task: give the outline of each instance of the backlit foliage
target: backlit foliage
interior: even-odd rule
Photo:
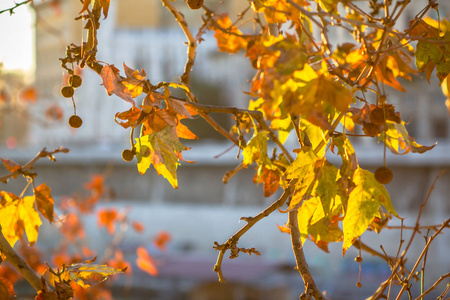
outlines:
[[[410,136],[398,111],[389,95],[387,87],[405,92],[403,80],[411,80],[423,72],[429,83],[434,71],[447,97],[450,68],[450,37],[448,20],[428,18],[428,11],[438,11],[437,1],[432,0],[415,15],[405,30],[396,24],[412,1],[270,0],[252,0],[239,15],[217,14],[199,1],[189,1],[185,9],[195,9],[202,14],[202,24],[195,36],[182,14],[169,0],[161,0],[180,25],[187,38],[187,57],[184,71],[177,82],[150,82],[144,70],[133,70],[124,63],[122,71],[114,65],[97,60],[98,33],[102,20],[108,16],[110,0],[83,0],[81,4],[76,22],[82,22],[87,41],[71,41],[60,64],[72,80],[61,91],[64,97],[72,99],[76,116],[73,94],[82,81],[75,78],[74,67],[89,68],[98,73],[108,96],[114,95],[130,104],[130,108],[113,116],[118,124],[131,133],[130,146],[123,158],[128,161],[136,160],[138,173],[145,174],[151,166],[174,187],[178,188],[177,170],[183,160],[182,153],[189,150],[179,139],[198,139],[183,123],[183,119],[203,118],[215,129],[237,146],[240,163],[223,178],[225,182],[242,169],[255,167],[254,184],[261,184],[266,198],[282,190],[280,198],[255,217],[241,218],[248,223],[223,244],[214,243],[220,255],[214,268],[221,282],[226,281],[220,267],[224,255],[228,250],[232,259],[241,253],[260,254],[257,250],[237,247],[238,239],[259,220],[278,210],[289,214],[289,224],[279,229],[291,235],[298,267],[305,281],[305,296],[324,299],[302,262],[302,247],[296,243],[310,240],[326,252],[330,243],[343,241],[343,255],[352,246],[362,248],[361,236],[369,227],[379,233],[391,217],[399,218],[384,184],[393,179],[385,160],[379,162],[385,172],[373,173],[360,167],[351,137],[372,138],[383,145],[383,150],[396,154],[423,153],[435,147],[421,145]],[[217,41],[217,50],[247,57],[255,75],[249,78],[248,106],[244,108],[209,106],[206,99],[198,99],[190,86],[191,71],[195,66],[196,48],[205,37],[209,31]],[[56,222],[50,188],[45,185],[34,186],[34,174],[12,161],[3,160],[10,177],[25,176],[33,185],[33,195],[24,197],[1,191],[0,220],[3,235],[12,246],[26,234],[30,246],[36,242],[42,216],[52,222]],[[116,252],[116,257],[110,262],[121,267],[114,269],[101,265],[91,265],[88,261],[62,265],[62,271],[49,269],[59,280],[54,290],[69,299],[73,282],[84,288],[105,280],[107,276],[124,271],[121,252]],[[84,237],[84,230],[75,212],[91,212],[102,192],[103,178],[97,177],[86,187],[92,195],[69,204],[63,230],[70,241]],[[98,215],[98,225],[114,235],[117,222],[129,222],[115,209],[102,209]],[[138,247],[137,266],[152,275],[158,274],[154,261],[145,248]],[[413,272],[404,281],[398,280],[404,272],[404,261],[402,256],[397,259],[390,282],[394,279],[404,285],[399,295],[407,288]],[[222,128],[209,113],[223,113],[231,115],[237,123],[233,128]],[[163,250],[171,236],[160,234],[155,242]],[[294,149],[286,144],[289,135],[297,137]],[[386,286],[385,282],[375,294],[374,299],[381,297]],[[449,223],[448,219],[441,228],[435,226],[436,236]],[[331,156],[339,157],[339,164],[330,163]],[[40,292],[41,299],[50,292],[44,287]],[[39,155],[50,157],[61,149]],[[184,97],[174,97],[174,90],[182,92]],[[142,229],[137,222],[132,227],[137,231]],[[140,130],[139,138],[134,138],[134,130]],[[0,287],[10,290],[8,282]]]

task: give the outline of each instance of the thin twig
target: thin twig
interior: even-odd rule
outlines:
[[[268,216],[284,204],[291,194],[291,191],[295,184],[297,180],[291,180],[290,184],[284,191],[280,198],[271,204],[271,205],[254,217],[250,218],[246,218],[247,223],[233,235],[224,243],[214,248],[219,249],[219,254],[216,263],[212,269],[217,273],[219,278],[219,282],[223,283],[226,282],[222,272],[221,268],[223,257],[226,251],[230,249],[237,244],[241,236],[247,232],[251,228],[259,221],[264,218]]]
[[[172,14],[175,18],[185,35],[188,40],[187,59],[185,66],[184,72],[180,78],[181,82],[189,86],[190,78],[190,74],[194,64],[195,63],[196,49],[197,46],[196,39],[192,33],[183,15],[167,0],[161,0],[163,5],[163,6],[167,7]]]
[[[402,263],[406,254],[408,250],[411,245],[416,233],[418,232],[420,219],[424,208],[439,177],[447,171],[443,170],[436,176],[429,190],[428,191],[427,195],[422,204],[416,221],[416,226],[406,247],[402,252],[402,253],[392,268],[392,272],[389,278],[381,284],[372,296],[365,300],[371,300],[378,299],[384,292],[387,287],[391,284],[392,280],[397,272],[397,270]],[[444,223],[444,227],[449,226]]]
[[[15,3],[15,6],[12,7],[7,9],[1,10],[0,13],[1,14],[5,12],[8,12],[9,10],[10,15],[14,14],[14,9],[15,9],[22,5],[32,2],[34,0],[27,0],[19,3]]]
[[[424,248],[411,271],[407,279],[406,280],[397,296],[396,300],[399,300],[404,291],[408,285],[409,280],[411,279],[414,274],[414,273],[420,262],[424,256],[427,252],[430,245],[437,236],[439,234],[440,234],[443,229],[450,223],[450,219],[447,219],[437,231],[431,237],[427,242]]]
[[[53,151],[49,152],[45,150],[47,149],[44,147],[36,156],[24,165],[22,166],[17,170],[7,175],[1,176],[0,179],[1,182],[6,182],[9,178],[18,176],[27,170],[32,169],[33,166],[40,158],[47,157],[54,160],[53,155],[53,154],[61,152],[65,153],[69,152],[69,149],[61,147],[58,148]]]

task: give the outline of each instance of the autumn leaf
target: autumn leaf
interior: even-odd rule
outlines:
[[[379,141],[384,141],[393,154],[402,155],[406,154],[411,151],[415,153],[423,153],[428,151],[432,149],[436,146],[437,142],[431,146],[424,146],[417,143],[414,138],[410,137],[406,128],[404,122],[398,123],[390,121],[386,121],[387,130],[379,135]]]
[[[255,133],[245,147],[243,151],[243,165],[248,166],[255,162],[259,163],[257,165],[267,162],[270,164],[270,161],[267,155],[267,145],[268,135],[267,137],[268,131],[261,131],[259,132]]]
[[[337,5],[340,1],[341,0],[313,0],[316,2],[327,12],[333,11],[336,9]]]
[[[83,239],[85,236],[85,232],[83,224],[75,213],[69,213],[66,217],[61,220],[63,224],[61,228],[61,232],[68,240],[72,242],[76,242],[78,238],[79,239]]]
[[[12,173],[13,173],[20,170],[21,168],[21,166],[17,163],[9,159],[5,159],[1,158],[2,161],[6,169]],[[18,173],[14,175],[13,176],[14,180],[20,174]]]
[[[9,279],[4,277],[0,277],[0,300],[8,300],[14,298],[15,294],[14,288],[12,283]]]
[[[136,145],[135,143],[138,170],[140,174],[145,174],[146,170],[153,164],[153,166],[160,175],[167,179],[174,188],[178,188],[178,185],[176,173],[177,166],[180,164],[179,161],[181,155],[181,151],[189,149],[182,144],[181,144],[177,135],[173,132],[172,127],[169,126],[160,131],[149,134],[136,139]]]
[[[267,168],[265,165],[262,165],[258,170],[253,179],[253,183],[257,184],[262,183],[263,183],[263,192],[264,190],[263,196],[265,197],[269,197],[272,195],[279,189],[280,185],[280,181],[281,177],[280,172],[276,169]]]
[[[126,86],[132,97],[133,98],[137,97],[138,96],[142,93],[143,89],[144,82],[146,77],[146,74],[144,70],[141,70],[141,72],[138,70],[135,71],[127,66],[124,62],[123,64],[124,70],[127,77],[127,78],[122,80],[123,85]]]
[[[171,234],[166,231],[160,231],[153,240],[153,245],[157,248],[162,251],[166,251],[167,247],[167,244],[170,242],[171,238]]]
[[[137,248],[137,258],[136,263],[139,268],[152,276],[156,276],[158,275],[158,271],[156,267],[156,264],[153,258],[149,255],[147,251],[144,247],[141,246]]]
[[[290,228],[286,225],[277,225],[277,228],[281,231],[279,232],[290,234],[291,232]]]
[[[116,269],[122,270],[126,270],[125,273],[125,274],[129,275],[132,273],[132,269],[129,262],[125,260],[125,258],[123,252],[120,250],[116,250],[114,254],[114,257],[108,261],[108,266],[109,266]]]
[[[96,285],[106,280],[109,276],[122,273],[126,271],[126,268],[122,269],[118,269],[110,267],[103,265],[93,264],[91,259],[91,261],[86,261],[75,263],[65,267],[65,271],[61,277],[67,280],[71,280],[81,287],[85,288]]]
[[[354,243],[357,238],[365,232],[375,217],[381,217],[379,210],[381,204],[391,215],[398,216],[392,205],[389,195],[385,187],[377,181],[374,176],[370,171],[359,168],[355,172],[353,179],[355,186],[349,196],[345,215],[343,221],[343,231],[344,235],[343,254],[347,251],[350,246]]]
[[[35,196],[28,196],[23,198],[19,198],[14,194],[1,191],[0,194],[1,198],[0,207],[0,224],[2,228],[2,232],[6,239],[10,244],[13,247],[17,240],[21,238],[25,231],[30,247],[37,241],[39,228],[42,223],[38,213],[35,208]]]
[[[115,118],[115,122],[121,126],[126,129],[130,127],[134,128],[141,124],[140,123],[139,121],[142,115],[143,111],[137,107],[133,106],[128,110],[123,112],[117,113],[116,112]],[[127,122],[121,122],[118,120],[123,120]]]
[[[85,189],[92,192],[92,194],[99,195],[103,194],[104,188],[104,179],[103,175],[96,174],[92,176],[90,181],[85,183],[84,186]]]
[[[131,224],[132,228],[138,233],[142,233],[143,232],[145,228],[143,224],[141,222],[133,221]]]
[[[131,93],[127,87],[122,83],[122,79],[119,74],[119,70],[113,65],[106,64],[102,69],[100,76],[101,76],[103,84],[109,96],[113,94],[132,104],[134,107],[135,103]]]
[[[35,103],[37,100],[37,91],[35,87],[28,87],[21,91],[20,95],[20,99],[21,99],[26,102]]]
[[[216,15],[215,18],[218,28],[212,27],[214,31],[214,37],[216,38],[218,47],[220,51],[231,53],[236,53],[242,49],[244,49],[247,47],[247,43],[246,38],[242,37],[242,33],[237,27],[233,26],[232,22],[227,13],[222,15]]]
[[[36,205],[40,213],[47,219],[48,219],[50,223],[54,222],[54,200],[51,195],[51,191],[49,187],[44,183],[38,186],[37,186],[34,192],[34,194],[36,201]]]
[[[100,6],[102,9],[104,17],[104,19],[106,19],[108,15],[110,0],[84,0],[82,10],[79,12],[80,14],[87,10],[89,6],[91,3],[93,8],[96,7]]]
[[[112,208],[114,209],[103,209],[99,210],[97,214],[98,218],[98,223],[99,227],[101,227],[106,226],[109,233],[110,234],[114,234],[115,230],[115,223],[117,219],[118,214],[116,209]]]

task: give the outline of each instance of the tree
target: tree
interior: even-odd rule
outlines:
[[[364,4],[354,1],[322,0],[261,0],[248,2],[248,7],[237,16],[215,13],[199,0],[188,0],[186,9],[203,10],[202,25],[195,36],[180,10],[167,0],[160,0],[177,21],[187,40],[187,56],[184,71],[178,82],[150,83],[144,70],[132,70],[124,62],[122,75],[116,66],[97,60],[98,42],[97,36],[103,18],[108,16],[109,0],[83,0],[76,22],[83,22],[88,40],[81,45],[69,44],[61,65],[70,78],[61,91],[62,96],[72,99],[83,79],[75,73],[75,66],[90,69],[99,75],[108,94],[117,96],[130,104],[130,109],[114,116],[117,124],[130,131],[130,147],[122,152],[123,160],[130,161],[136,158],[138,171],[144,175],[151,166],[174,187],[178,188],[177,171],[183,152],[189,150],[179,139],[197,139],[182,119],[203,118],[216,130],[236,145],[243,160],[235,169],[225,174],[224,182],[241,170],[256,165],[255,184],[262,184],[265,196],[270,196],[282,189],[281,197],[256,216],[241,218],[247,223],[224,243],[214,243],[219,256],[214,267],[220,282],[226,282],[221,267],[224,255],[229,252],[232,259],[241,253],[260,254],[256,249],[238,247],[239,239],[262,219],[279,210],[288,214],[286,226],[279,228],[290,234],[297,267],[305,286],[301,299],[326,299],[310,274],[301,243],[310,240],[326,252],[330,243],[343,241],[343,256],[351,246],[385,259],[393,273],[375,292],[370,299],[386,298],[386,289],[392,284],[402,285],[396,299],[410,289],[418,265],[437,236],[449,227],[450,219],[428,227],[433,233],[427,240],[424,250],[411,270],[406,269],[405,260],[410,244],[421,228],[420,217],[427,198],[420,209],[410,240],[395,258],[366,246],[359,238],[368,228],[380,232],[392,217],[399,218],[384,185],[391,181],[393,174],[384,159],[374,173],[360,167],[352,142],[356,138],[371,137],[384,145],[384,154],[388,150],[396,154],[423,153],[435,147],[420,145],[408,133],[405,122],[389,99],[386,86],[405,92],[399,78],[407,79],[421,71],[429,82],[434,71],[447,97],[450,60],[448,21],[432,19],[426,15],[431,9],[439,13],[437,1],[431,1],[417,14],[404,31],[397,29],[397,23],[411,1],[368,1]],[[125,269],[92,264],[90,260],[65,265],[56,271],[49,266],[46,271],[53,274],[52,282],[35,274],[11,247],[26,233],[30,245],[37,240],[41,216],[54,222],[53,201],[47,185],[34,186],[35,173],[29,171],[35,161],[68,150],[60,148],[51,151],[43,150],[27,164],[22,166],[4,158],[3,163],[10,173],[0,179],[5,180],[21,175],[27,178],[34,195],[25,197],[3,191],[0,210],[2,232],[0,242],[1,256],[12,264],[38,292],[37,299],[67,299],[73,296],[73,283],[87,287]],[[254,69],[247,108],[213,106],[202,102],[191,87],[191,72],[195,65],[196,49],[206,31],[214,32],[218,49],[233,55],[244,51]],[[231,115],[236,123],[231,129],[222,127],[210,116],[211,112]],[[104,211],[102,224],[112,231],[117,211]],[[293,152],[286,149],[285,142],[289,133],[296,134],[298,146]],[[77,128],[83,125],[73,101],[74,113],[69,119],[70,126]],[[350,42],[342,44],[331,37],[330,30],[340,30]],[[151,258],[140,248],[141,265],[151,271]],[[448,272],[417,298],[421,299],[448,277]],[[97,177],[89,186],[95,196],[101,186]],[[342,162],[335,166],[326,158],[336,154]],[[11,8],[10,13],[18,6],[31,2],[27,0]],[[183,92],[184,97],[175,96],[175,90]],[[134,130],[139,130],[139,138],[134,138]],[[253,26],[246,26],[244,20],[250,20]],[[360,254],[355,261],[362,263]]]

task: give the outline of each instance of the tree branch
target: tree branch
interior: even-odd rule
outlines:
[[[163,6],[167,7],[172,14],[173,15],[183,31],[185,35],[188,40],[187,59],[185,66],[184,72],[180,78],[181,82],[189,86],[190,78],[190,73],[195,62],[196,50],[197,45],[196,40],[189,27],[183,15],[167,0],[161,0],[163,5]]]
[[[427,242],[425,246],[417,260],[408,277],[406,280],[397,296],[396,300],[399,300],[404,291],[408,285],[409,280],[411,279],[414,274],[414,273],[420,262],[424,256],[433,240],[437,237],[438,234],[450,223],[450,219],[447,219],[437,231],[431,237]]]
[[[301,238],[298,226],[298,220],[297,218],[298,214],[298,210],[291,210],[289,213],[289,223],[291,239],[293,250],[297,265],[297,268],[303,280],[305,287],[305,291],[300,297],[300,299],[311,299],[311,295],[315,300],[324,300],[326,299],[320,291],[317,286],[309,270],[308,265],[305,258],[303,250],[303,246],[301,242]]]
[[[36,291],[43,289],[41,281],[39,277],[31,268],[14,250],[3,235],[0,224],[0,252],[5,256],[7,261],[19,272],[21,273],[23,277],[27,280]]]
[[[6,9],[0,11],[0,15],[1,14],[5,12],[8,12],[9,10],[10,15],[14,14],[14,9],[15,9],[22,5],[32,2],[34,0],[27,0],[19,3],[15,3],[15,5],[13,7]]]
[[[23,173],[23,172],[32,168],[35,162],[44,157],[49,157],[50,160],[55,160],[55,159],[52,154],[58,153],[60,152],[65,153],[69,152],[69,149],[61,147],[58,148],[53,151],[49,152],[45,150],[47,149],[44,147],[36,156],[24,165],[22,166],[17,170],[7,175],[1,176],[0,179],[1,182],[6,182],[9,178],[18,176],[19,175]]]
[[[222,272],[221,266],[224,254],[227,250],[235,248],[241,236],[247,232],[251,228],[259,221],[264,218],[268,216],[284,204],[291,194],[293,188],[297,180],[291,180],[290,184],[284,191],[280,198],[271,204],[271,205],[254,217],[246,218],[244,219],[248,222],[224,243],[220,245],[216,243],[216,244],[213,248],[220,251],[216,263],[212,269],[217,273],[219,278],[219,282],[223,283],[226,282]]]

